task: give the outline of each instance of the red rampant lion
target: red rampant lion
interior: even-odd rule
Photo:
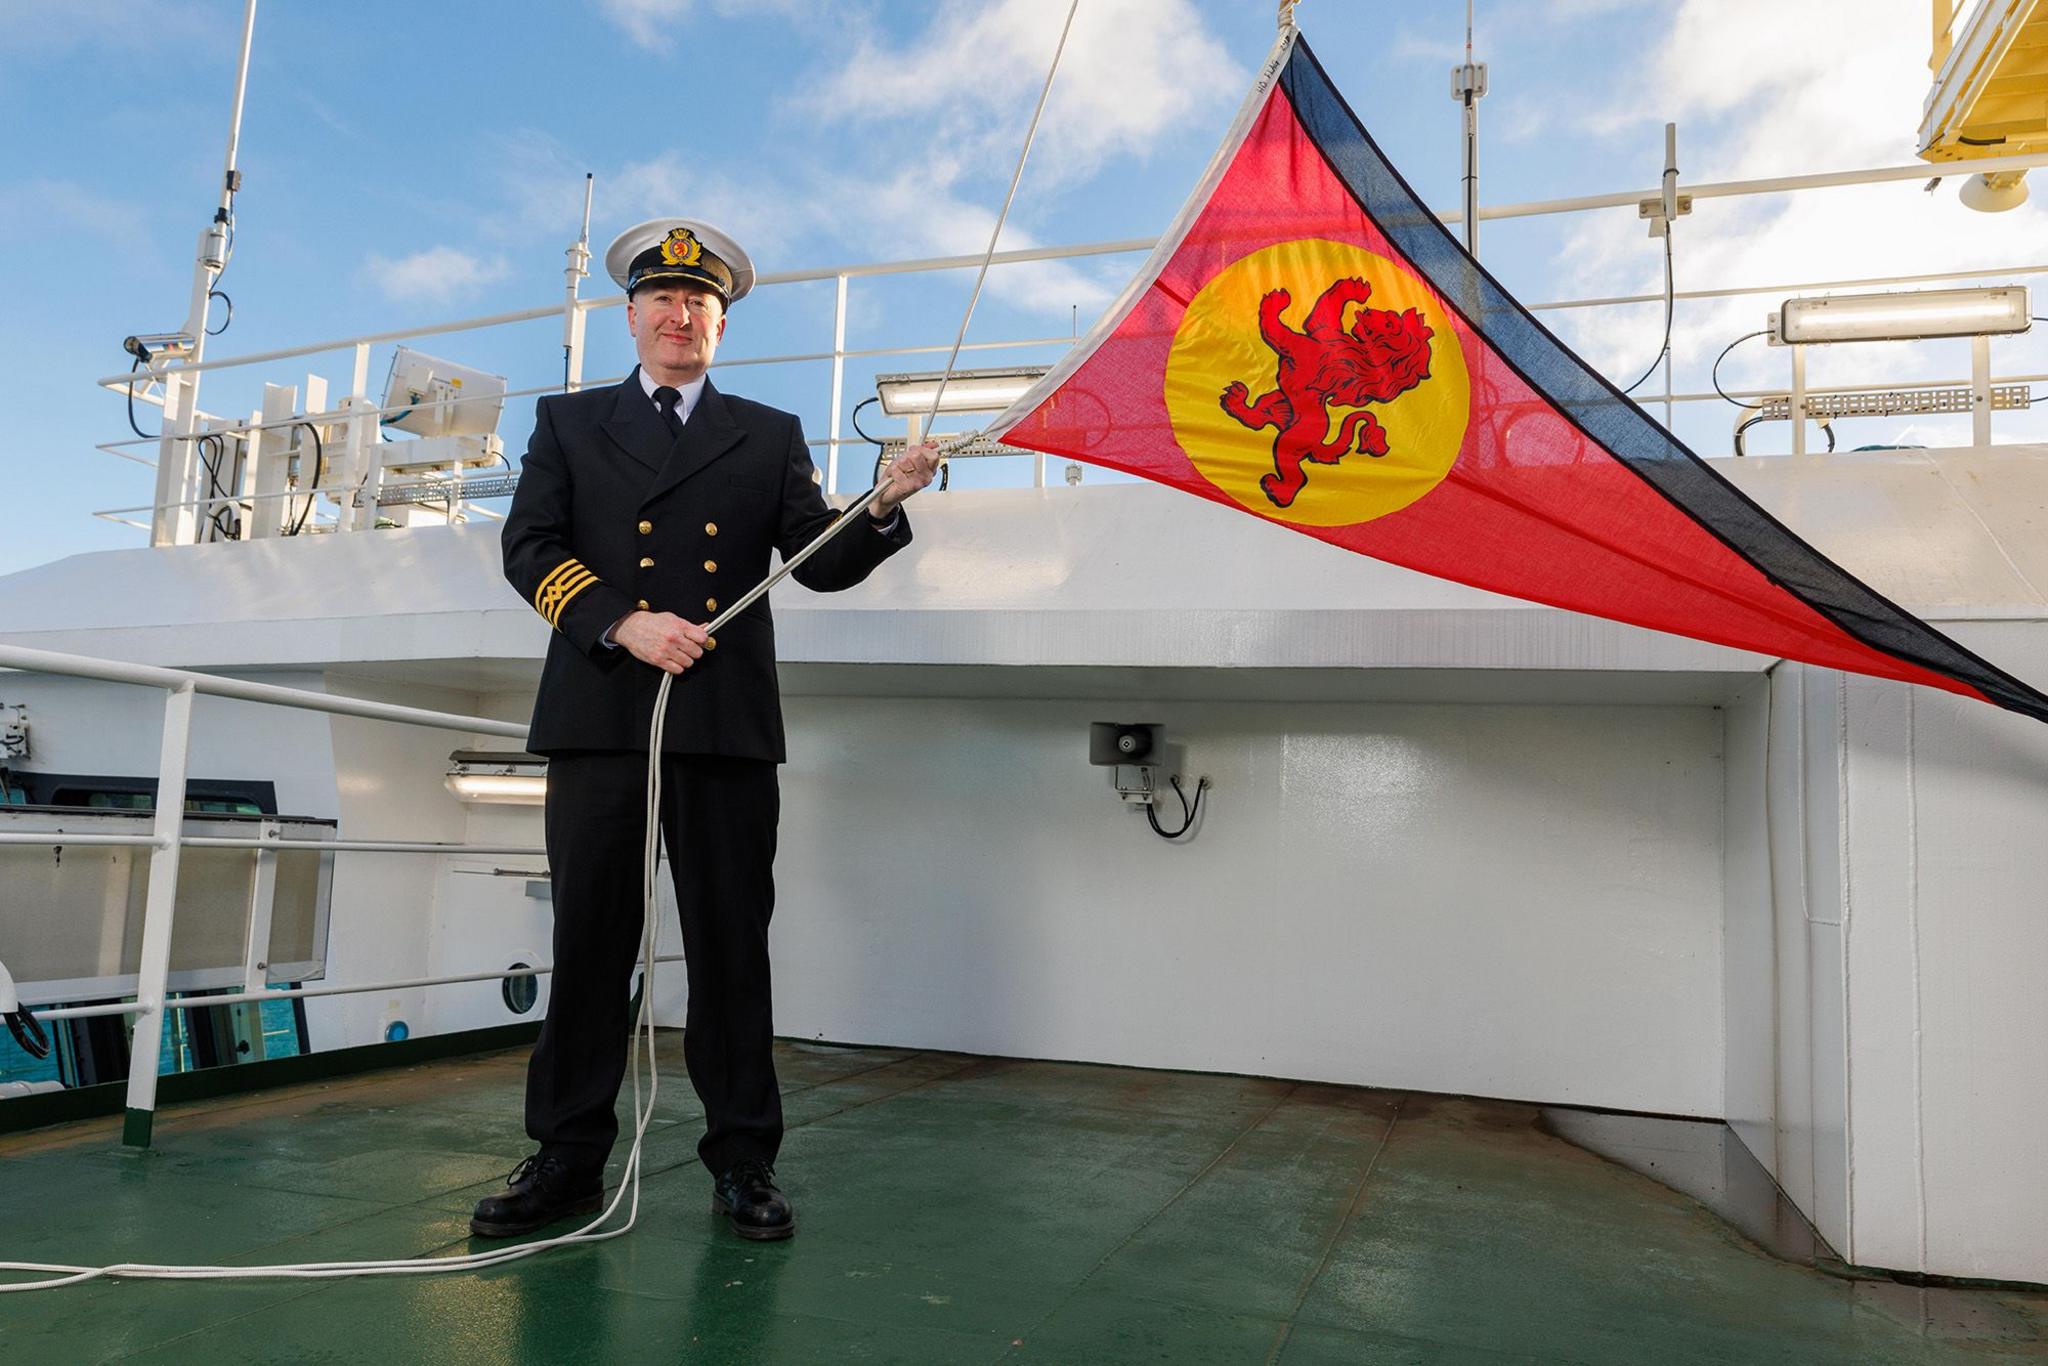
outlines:
[[[1253,400],[1246,384],[1232,381],[1220,396],[1222,411],[1251,430],[1274,427],[1274,472],[1262,476],[1260,486],[1275,507],[1288,508],[1307,482],[1304,462],[1333,465],[1356,449],[1376,458],[1388,453],[1387,433],[1363,405],[1392,399],[1428,379],[1432,330],[1414,307],[1401,312],[1360,307],[1347,330],[1342,322],[1345,309],[1368,301],[1372,287],[1360,277],[1338,279],[1318,298],[1299,333],[1282,321],[1292,297],[1284,287],[1265,294],[1260,305],[1260,336],[1277,354],[1276,388]],[[1334,437],[1329,437],[1328,404],[1355,409],[1344,416]]]

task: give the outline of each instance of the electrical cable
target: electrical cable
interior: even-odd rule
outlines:
[[[1176,773],[1168,779],[1183,807],[1184,820],[1180,828],[1169,832],[1161,826],[1156,814],[1156,808],[1148,804],[1145,809],[1148,820],[1155,833],[1168,840],[1178,839],[1190,831],[1199,813],[1203,794],[1209,785],[1207,776],[1199,778],[1192,807],[1181,784],[1180,776]]]
[[[143,432],[136,421],[134,409],[135,393],[135,381],[133,377],[143,363],[138,356],[131,365],[131,379],[127,387],[127,410],[129,424],[137,436],[145,440],[159,440],[162,434],[153,435]]]
[[[1739,337],[1727,345],[1717,357],[1710,370],[1710,381],[1717,394],[1730,403],[1742,408],[1759,411],[1764,405],[1755,403],[1748,403],[1730,396],[1721,387],[1718,380],[1718,371],[1721,364],[1734,349],[1743,342],[1766,334],[1769,329],[1761,329]]]
[[[1630,394],[1648,380],[1669,354],[1675,303],[1672,248],[1672,235],[1667,224],[1663,235],[1664,243],[1665,303],[1664,311],[1663,340],[1656,358],[1638,380],[1623,390],[1623,394]]]
[[[1739,458],[1746,456],[1746,435],[1749,428],[1761,422],[1772,419],[1764,415],[1760,414],[1746,419],[1737,425],[1733,435],[1734,455]],[[1833,453],[1836,449],[1836,436],[1831,424],[1827,419],[1814,418],[1827,436],[1828,442],[1826,453]]]
[[[220,476],[220,466],[225,457],[225,441],[219,433],[209,433],[199,439],[197,448],[201,463],[208,476],[209,500],[208,520],[222,539],[240,539],[239,530],[232,509],[220,501],[225,495]],[[213,458],[209,460],[206,453],[210,442],[213,450]],[[226,526],[220,521],[224,517],[231,519]]]
[[[283,534],[295,536],[302,532],[317,502],[320,479],[323,471],[324,447],[317,427],[310,423],[299,422],[293,424],[294,429],[303,428],[312,434],[315,447],[315,461],[305,507],[295,524]],[[287,517],[290,512],[289,500],[287,502]]]
[[[879,484],[886,475],[889,462],[885,447],[884,452],[878,455],[873,475],[873,481]],[[941,460],[938,472],[939,488],[942,492],[948,490],[950,482],[949,471],[950,462]]]
[[[14,980],[4,963],[0,963],[0,1018],[4,1018],[8,1031],[26,1053],[39,1061],[50,1054],[50,1041],[41,1021],[20,1001]],[[5,783],[0,781],[0,792],[5,790]]]
[[[50,1050],[49,1038],[41,1021],[26,1006],[15,1011],[6,1013],[4,1017],[9,1032],[23,1051],[33,1058],[41,1060],[48,1057]]]
[[[217,287],[232,261],[236,237],[236,225],[233,207],[238,190],[230,189],[228,193],[228,205],[218,212],[218,220],[224,225],[225,237],[222,253],[222,263],[209,285],[207,298],[221,298],[226,306],[226,314],[219,327],[205,329],[207,336],[218,336],[227,331],[233,320],[234,310],[232,299]]]
[[[880,396],[876,394],[855,405],[850,416],[850,421],[857,435],[882,451],[886,449],[885,442],[867,433],[860,425],[859,416],[864,409],[881,401]]]
[[[885,475],[888,462],[887,455],[887,446],[884,441],[869,434],[859,424],[859,413],[867,407],[881,401],[878,395],[864,400],[855,406],[850,417],[851,424],[859,437],[876,447],[878,453],[871,482],[879,483]],[[940,492],[946,491],[950,484],[950,462],[942,461],[938,472]]]

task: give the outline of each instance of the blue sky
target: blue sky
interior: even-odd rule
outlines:
[[[1055,1],[614,0],[582,6],[265,2],[259,10],[243,135],[238,250],[223,282],[236,313],[210,358],[557,301],[586,171],[596,172],[595,250],[632,221],[676,211],[725,225],[771,270],[979,250],[1066,8]],[[178,326],[221,166],[241,5],[223,0],[82,0],[0,8],[0,115],[18,134],[0,145],[0,222],[10,319],[0,344],[10,416],[0,573],[86,550],[139,544],[141,534],[90,515],[148,501],[150,472],[93,449],[127,434],[121,401],[91,380],[126,368],[122,336]],[[1767,0],[1480,0],[1477,45],[1493,83],[1482,109],[1482,201],[1496,204],[1649,186],[1661,166],[1661,123],[1676,118],[1687,177],[1711,179],[1907,162],[1925,89],[1925,8],[1921,0],[1812,0],[1783,15]],[[1072,243],[1153,235],[1168,222],[1211,153],[1272,35],[1272,0],[1086,0],[1004,243]],[[1681,287],[2034,262],[2047,235],[2036,207],[1993,217],[1959,209],[1951,187],[1933,196],[1908,186],[1707,207],[1679,226]],[[1432,204],[1456,201],[1459,125],[1446,74],[1462,43],[1463,4],[1302,0],[1302,28],[1370,128]],[[1661,284],[1658,249],[1627,212],[1487,225],[1482,256],[1526,300],[1645,291]],[[1138,262],[1130,256],[996,272],[974,321],[974,339],[1058,336],[1086,325]],[[950,342],[970,274],[854,285],[850,345]],[[829,348],[831,288],[766,289],[735,311],[723,354],[733,357]],[[560,373],[559,322],[421,341],[421,348],[535,386]],[[1591,360],[1627,382],[1656,354],[1661,318],[1655,307],[1552,317]],[[1705,362],[1761,319],[1768,300],[1684,308],[1675,336],[1680,388],[1705,388]],[[722,385],[799,411],[814,436],[829,422],[825,365],[734,370]],[[299,383],[310,368],[344,391],[347,358],[332,355],[207,377],[201,406],[220,413],[253,410],[264,382]],[[1960,344],[1816,359],[1814,381],[1963,370]],[[632,363],[621,312],[594,314],[590,375],[618,373]],[[1725,451],[1732,409],[1697,404],[1676,424],[1702,451]],[[1849,442],[1953,439],[1954,427],[1875,424],[1843,429]],[[2048,340],[1999,342],[2000,369],[2043,369]],[[1727,377],[1760,384],[1784,368],[1753,343]],[[926,367],[920,360],[850,366],[848,405],[869,392],[874,369]],[[514,401],[499,429],[515,454],[531,425],[531,403]],[[372,383],[381,384],[390,346],[373,353]],[[2026,418],[2000,439],[2042,435]]]

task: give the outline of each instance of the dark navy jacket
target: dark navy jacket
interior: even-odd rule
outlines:
[[[771,572],[771,550],[789,557],[838,516],[823,500],[796,416],[705,386],[679,437],[673,439],[634,371],[618,386],[543,398],[502,538],[505,577],[553,627],[531,725],[528,749],[542,755],[574,750],[644,750],[661,671],[602,643],[606,630],[637,606],[705,623]],[[672,687],[663,752],[733,756],[781,762],[785,757],[771,612],[765,596],[718,633],[715,646]],[[793,573],[798,582],[819,592],[850,588],[911,539],[904,514],[886,534],[872,525],[848,528]]]

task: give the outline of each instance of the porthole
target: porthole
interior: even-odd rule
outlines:
[[[536,975],[526,974],[504,978],[502,985],[502,996],[507,1009],[518,1015],[529,1013],[538,1001],[538,981]],[[530,968],[530,964],[520,961],[509,965],[509,971],[518,971]]]

